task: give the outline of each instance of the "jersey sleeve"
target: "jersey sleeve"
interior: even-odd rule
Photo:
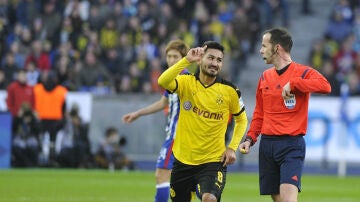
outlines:
[[[258,84],[256,94],[256,99],[255,108],[253,113],[252,120],[250,126],[250,127],[247,133],[247,137],[251,138],[252,142],[254,143],[256,142],[259,135],[260,135],[263,122],[263,101],[262,96],[261,83],[262,79],[260,77]]]
[[[175,92],[177,88],[177,83],[176,78],[190,63],[185,57],[179,61],[175,64],[163,72],[160,76],[158,80],[158,84],[171,92]]]
[[[244,135],[247,128],[248,122],[246,111],[243,111],[243,112],[236,116],[233,116],[234,122],[234,128],[232,137],[228,147],[236,151]]]
[[[309,67],[304,70],[304,71],[301,77],[296,77],[291,79],[290,81],[291,91],[299,91],[305,93],[322,93],[326,94],[331,92],[331,86],[330,84],[324,76],[314,69]]]
[[[236,151],[244,135],[247,128],[248,121],[246,113],[244,104],[242,99],[240,90],[237,87],[234,94],[232,96],[231,112],[233,116],[234,122],[234,128],[232,137],[228,147]]]
[[[232,92],[231,96],[230,109],[230,113],[235,116],[239,115],[239,114],[245,110],[245,108],[243,100],[241,96],[241,93],[239,89],[235,87],[235,92]]]

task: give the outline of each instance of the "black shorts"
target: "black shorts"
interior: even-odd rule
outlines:
[[[223,163],[219,162],[215,162],[198,165],[190,165],[184,164],[175,159],[171,175],[170,186],[171,186],[170,195],[173,202],[186,202],[191,201],[192,192],[198,189],[200,196],[204,193],[210,193],[217,197],[217,201],[220,201],[222,192],[225,186],[226,180],[227,166],[223,167]]]

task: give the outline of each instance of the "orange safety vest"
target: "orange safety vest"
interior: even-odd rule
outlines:
[[[50,120],[61,120],[63,117],[63,113],[62,109],[66,98],[67,89],[62,86],[59,85],[55,87],[52,91],[46,91],[43,85],[41,84],[36,84],[34,87],[35,106],[35,110],[36,110],[40,119],[41,120],[45,119]]]

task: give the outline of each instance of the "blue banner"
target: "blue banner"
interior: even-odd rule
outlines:
[[[10,113],[4,112],[0,112],[0,169],[6,169],[11,167],[10,160],[11,162],[11,126],[12,118]]]

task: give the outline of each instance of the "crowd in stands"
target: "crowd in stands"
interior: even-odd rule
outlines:
[[[237,1],[233,0],[221,1],[211,0],[207,1],[167,0],[17,0],[0,0],[0,48],[1,67],[0,72],[0,89],[6,89],[7,85],[13,81],[16,69],[26,69],[28,76],[28,84],[35,86],[42,74],[46,74],[50,71],[56,73],[60,83],[70,91],[85,91],[100,95],[134,92],[152,93],[162,91],[156,84],[157,78],[165,68],[164,46],[170,39],[184,39],[189,46],[201,45],[205,40],[213,40],[220,41],[225,47],[228,54],[229,71],[227,75],[239,75],[241,70],[245,65],[247,55],[255,51],[255,46],[261,30],[260,0],[251,0]],[[267,22],[270,27],[272,7],[271,1],[265,0],[264,3],[269,13]],[[239,79],[234,76],[228,79]],[[285,0],[279,0],[279,2],[288,2]]]
[[[325,75],[330,82],[332,87],[331,95],[338,96],[342,94],[341,88],[342,84],[347,84],[348,88],[348,92],[350,96],[360,96],[360,2],[357,0],[338,0],[332,9],[329,18],[327,26],[323,32],[323,36],[315,41],[314,42],[309,53],[309,59],[308,63],[313,67],[317,69]]]

